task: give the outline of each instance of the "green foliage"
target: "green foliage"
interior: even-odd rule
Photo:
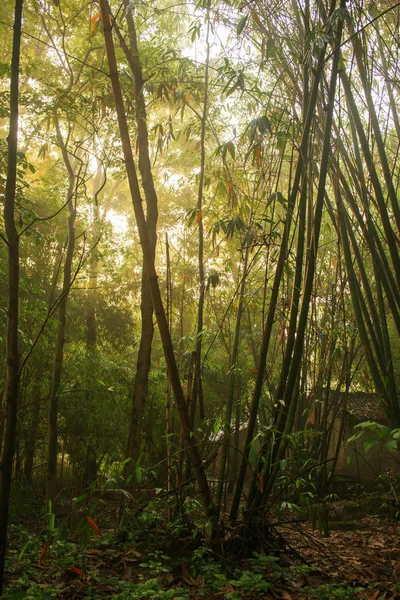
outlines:
[[[356,600],[358,592],[362,592],[364,588],[360,587],[353,588],[349,586],[337,584],[332,584],[330,585],[324,585],[319,587],[315,592],[315,598],[319,600],[328,600],[332,598],[336,599],[347,600]]]
[[[237,35],[239,36],[241,34],[245,27],[249,17],[249,14],[246,14],[242,16],[238,22],[237,27]]]
[[[157,578],[153,578],[146,581],[147,582],[127,586],[127,589],[114,597],[118,600],[140,600],[143,598],[148,598],[156,600],[188,600],[189,596],[189,592],[185,590],[171,588],[165,591]]]
[[[371,362],[377,362],[384,387],[389,385],[386,370],[393,365],[393,381],[398,380],[399,341],[391,301],[393,260],[384,212],[379,205],[368,168],[374,163],[388,205],[386,218],[391,228],[389,180],[396,172],[398,142],[392,101],[385,101],[385,82],[396,81],[397,48],[395,11],[389,11],[380,22],[387,61],[383,60],[374,23],[368,23],[369,37],[353,36],[351,28],[368,25],[357,6],[334,10],[328,18],[311,2],[311,22],[302,30],[303,9],[294,3],[284,9],[261,2],[256,6],[211,5],[212,54],[206,82],[204,60],[207,1],[199,0],[192,15],[187,5],[170,7],[162,3],[140,3],[135,7],[144,84],[150,151],[159,203],[157,270],[162,290],[168,277],[163,234],[170,238],[171,333],[184,385],[188,378],[190,355],[194,347],[199,289],[196,226],[204,224],[205,304],[202,338],[201,377],[206,419],[193,435],[206,456],[212,431],[217,434],[223,422],[230,375],[234,373],[238,424],[247,423],[265,322],[274,313],[258,421],[270,444],[263,466],[274,456],[281,433],[275,424],[295,407],[297,432],[287,437],[291,456],[280,456],[273,496],[281,517],[310,509],[315,526],[324,527],[321,463],[328,457],[328,421],[348,409],[333,405],[323,393],[314,397],[314,416],[308,404],[310,390],[340,389],[351,380],[355,389],[372,390]],[[22,476],[42,482],[42,465],[47,461],[47,418],[66,242],[66,209],[68,178],[56,130],[56,112],[76,174],[72,200],[77,212],[73,281],[68,301],[62,380],[56,395],[59,403],[59,454],[63,459],[63,486],[78,487],[70,514],[80,546],[85,548],[96,538],[87,518],[100,508],[96,493],[121,498],[120,538],[147,531],[152,541],[161,525],[171,534],[184,531],[193,543],[210,538],[212,528],[198,499],[178,500],[179,518],[165,526],[160,515],[165,508],[175,508],[174,500],[154,499],[140,515],[135,514],[139,500],[130,491],[131,480],[124,479],[125,453],[140,332],[140,292],[142,266],[104,52],[101,20],[91,5],[73,2],[43,2],[24,15],[24,44],[22,56],[16,216],[21,245],[19,349],[23,360],[14,487],[11,520],[29,512],[29,486],[22,485]],[[326,82],[331,68],[331,55],[324,61],[306,158],[300,155],[306,110],[317,60],[341,19],[365,62],[373,99],[380,98],[379,125],[384,133],[389,178],[376,148],[371,109],[360,101],[361,70],[344,50],[340,66],[342,74],[349,70],[370,144],[371,160],[361,154],[351,117],[336,99],[331,145],[338,162],[329,164],[331,180],[326,182],[323,215],[312,298],[298,375],[300,389],[291,396],[291,404],[275,397],[279,382],[287,377],[283,362],[291,331],[290,314],[297,284],[303,290],[309,257],[303,257],[300,280],[296,282],[296,243],[305,238],[308,247],[314,235],[314,211],[321,156],[319,132],[323,129],[327,104]],[[133,467],[135,485],[145,488],[147,478],[154,478],[157,489],[166,488],[165,407],[166,367],[159,338],[154,338],[147,404],[144,411],[141,459]],[[229,575],[204,551],[208,590],[234,586],[227,594],[268,593],[262,576],[261,557],[252,571]],[[6,0],[0,8],[0,118],[8,118],[8,88],[12,3]],[[381,444],[392,453],[398,449],[399,431],[368,421],[359,425],[353,440],[371,431],[363,441],[365,452]],[[133,146],[137,135],[133,80],[120,45],[116,52]],[[353,269],[360,283],[359,298],[366,298],[362,313],[369,325],[368,340],[378,338],[372,349],[360,339],[347,282]],[[0,246],[0,364],[6,373],[5,347],[7,301],[6,246]],[[149,586],[121,590],[128,597],[172,597],[153,576],[162,570],[162,559],[154,556],[142,564],[152,572]],[[338,235],[339,193],[355,244],[353,253],[365,265],[365,279],[356,260],[348,267],[343,259],[343,234]],[[288,217],[294,217],[277,302],[270,306],[271,290]],[[201,116],[206,103],[204,209],[195,209],[201,152]],[[306,224],[300,220],[301,192],[296,193],[291,215],[288,208],[296,170],[303,157],[308,165],[300,177],[305,184]],[[237,364],[230,364],[241,280],[246,280]],[[61,544],[61,527],[55,519],[55,507],[48,507],[45,537]],[[4,197],[7,163],[6,139],[0,140],[0,201]],[[98,340],[92,349],[86,344],[88,310],[92,302]],[[381,479],[390,489],[390,504],[397,517],[398,484],[389,474]],[[168,436],[174,451],[179,452],[179,425],[173,414],[173,430]],[[126,40],[126,11],[115,11],[116,22]],[[21,562],[31,555],[32,542],[26,539],[19,552]],[[28,596],[53,594],[23,582]],[[106,184],[101,189],[95,179],[99,164]],[[200,573],[200,549],[192,565]],[[387,262],[390,277],[381,290]],[[376,239],[369,241],[370,230],[376,226]],[[250,260],[245,268],[244,254],[249,250]],[[250,463],[257,457],[252,443]],[[383,316],[388,312],[387,336]]]
[[[247,571],[243,571],[240,575],[239,579],[229,581],[237,589],[233,592],[230,592],[225,596],[231,600],[238,600],[242,597],[241,593],[251,593],[257,596],[261,596],[272,588],[272,583],[264,581],[262,573],[255,573]]]
[[[385,447],[390,452],[398,450],[398,445],[400,438],[400,429],[398,428],[391,430],[388,426],[372,421],[366,421],[356,425],[354,429],[358,430],[355,434],[348,439],[348,443],[358,440],[361,436],[365,435],[366,430],[376,434],[376,437],[363,439],[363,447],[365,452],[367,453],[369,449],[378,444],[384,443]]]

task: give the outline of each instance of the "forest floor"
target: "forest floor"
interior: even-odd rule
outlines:
[[[148,598],[156,600],[217,599],[239,600],[257,598],[290,600],[323,599],[358,599],[379,600],[400,598],[400,524],[374,516],[361,516],[345,521],[331,521],[329,538],[313,530],[310,522],[298,521],[263,525],[262,536],[258,531],[258,547],[252,545],[255,533],[243,524],[234,529],[228,529],[212,544],[207,544],[197,531],[176,522],[168,523],[156,503],[152,503],[132,521],[125,522],[124,531],[115,531],[108,507],[88,513],[82,505],[73,520],[70,515],[56,527],[52,519],[42,528],[43,519],[21,517],[18,524],[11,524],[4,597],[10,600],[41,600],[55,598],[66,600],[106,599],[133,600]]]

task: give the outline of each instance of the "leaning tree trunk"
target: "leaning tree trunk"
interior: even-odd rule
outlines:
[[[12,57],[10,81],[10,121],[8,138],[7,177],[4,204],[4,219],[8,252],[8,295],[7,318],[6,349],[7,366],[6,375],[6,411],[2,450],[0,460],[0,596],[2,593],[5,557],[7,538],[8,511],[13,459],[15,447],[19,377],[18,324],[19,280],[19,237],[15,222],[15,203],[17,168],[18,119],[20,47],[23,0],[16,0]]]
[[[364,156],[365,162],[375,194],[377,204],[387,242],[389,252],[392,262],[398,289],[400,286],[400,257],[397,244],[398,240],[392,224],[385,197],[380,181],[378,172],[369,146],[368,141],[355,99],[350,86],[350,82],[346,73],[343,69],[340,73],[341,80],[345,94],[350,114],[356,128],[360,146]]]
[[[139,166],[146,203],[146,223],[153,263],[155,258],[157,236],[158,202],[151,167],[149,148],[146,109],[143,91],[144,83],[138,45],[136,29],[132,11],[132,4],[125,0],[126,12],[130,45],[129,51],[117,26],[116,31],[133,75],[135,84],[135,112],[138,136],[139,158]],[[141,333],[132,398],[130,425],[127,444],[126,456],[132,458],[131,462],[127,463],[127,473],[133,473],[135,465],[140,455],[142,424],[144,411],[148,394],[148,386],[151,363],[151,351],[154,332],[153,315],[153,306],[146,268],[143,261],[141,288]]]
[[[196,441],[191,430],[188,412],[178,370],[167,320],[163,304],[155,266],[152,245],[146,223],[130,139],[119,78],[108,8],[106,0],[100,0],[100,6],[104,28],[105,43],[116,110],[128,181],[142,249],[154,310],[164,351],[165,358],[176,403],[180,418],[186,446],[206,512],[213,519],[216,511]]]

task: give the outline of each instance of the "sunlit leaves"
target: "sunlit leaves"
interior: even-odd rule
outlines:
[[[90,25],[91,32],[96,32],[99,22],[101,22],[101,14],[99,13],[97,13],[91,17],[89,21]]]
[[[201,35],[201,24],[198,20],[196,22],[192,24],[188,31],[190,35],[191,39],[191,42],[194,43],[196,39],[199,39]]]

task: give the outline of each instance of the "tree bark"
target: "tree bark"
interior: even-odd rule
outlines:
[[[151,240],[147,228],[129,134],[119,78],[108,8],[106,0],[100,0],[100,6],[104,28],[105,43],[116,110],[127,175],[144,259],[154,309],[163,346],[165,358],[175,399],[181,422],[186,446],[206,512],[213,519],[216,511],[196,441],[191,430],[188,412],[178,370],[167,320],[162,300],[155,266]]]
[[[195,355],[196,357],[191,408],[191,426],[194,428],[197,403],[199,407],[199,415],[200,419],[204,419],[204,409],[202,375],[202,350],[203,334],[205,291],[204,247],[203,203],[204,197],[205,159],[205,143],[208,107],[209,81],[209,70],[210,48],[209,38],[210,34],[210,0],[208,0],[206,16],[207,24],[206,41],[206,54],[204,84],[204,95],[203,110],[201,118],[200,149],[200,164],[199,181],[197,203],[196,208],[197,212],[198,234],[198,261],[199,283],[199,295],[197,317],[197,325]]]
[[[244,306],[247,277],[248,275],[248,263],[250,250],[250,246],[247,242],[244,252],[243,271],[241,278],[235,328],[233,345],[229,371],[228,398],[227,396],[225,419],[223,427],[224,435],[222,444],[221,457],[218,473],[218,479],[216,499],[217,510],[220,513],[225,480],[227,459],[231,441],[231,425],[235,394],[235,387],[236,371],[238,367],[239,348],[241,332],[241,323]],[[236,418],[236,443],[238,443],[238,438],[240,423],[240,419]],[[252,226],[253,212],[251,209],[248,224],[249,230]]]
[[[46,483],[46,508],[49,500],[54,501],[56,488],[56,479],[58,448],[58,413],[59,393],[61,382],[65,336],[67,305],[71,283],[72,263],[75,245],[75,227],[76,211],[73,200],[75,191],[75,175],[61,132],[56,108],[54,118],[58,142],[69,177],[69,186],[67,194],[67,203],[69,215],[67,223],[68,231],[67,248],[63,271],[63,283],[61,293],[61,299],[58,310],[58,327],[54,361],[49,413],[48,424],[48,449]]]
[[[143,78],[135,24],[132,11],[132,4],[125,0],[130,49],[128,49],[117,27],[116,31],[133,75],[135,84],[135,113],[137,126],[139,155],[139,169],[146,201],[146,223],[149,239],[149,245],[154,263],[156,250],[158,210],[158,202],[151,167],[149,148],[146,109],[143,87],[145,82]],[[143,416],[148,394],[148,386],[151,363],[151,351],[154,332],[153,313],[153,305],[145,265],[143,261],[141,287],[141,334],[136,368],[136,372],[131,402],[131,416],[126,455],[133,460],[127,464],[127,474],[134,472],[135,465],[140,455],[141,437],[143,422]]]
[[[279,461],[284,455],[288,442],[288,436],[292,431],[298,394],[299,376],[310,303],[315,273],[326,182],[328,172],[330,151],[331,135],[336,87],[339,68],[340,50],[340,42],[343,25],[343,20],[339,17],[337,28],[327,103],[322,152],[321,157],[321,163],[311,239],[305,275],[302,302],[297,329],[297,333],[283,397],[286,416],[284,425],[277,437],[277,443],[273,451],[272,470],[264,473],[263,490],[258,493],[254,501],[253,508],[256,509],[268,499],[279,468]],[[344,8],[345,0],[341,0],[341,8]]]
[[[19,388],[18,310],[19,306],[19,237],[15,222],[15,206],[17,166],[18,121],[19,101],[19,78],[21,35],[23,0],[16,0],[15,5],[14,28],[10,83],[10,118],[8,139],[7,175],[4,205],[4,219],[8,252],[8,270],[6,352],[7,365],[6,372],[6,412],[2,448],[0,460],[0,595],[2,594],[7,536],[8,515],[12,468],[15,446],[18,392]]]
[[[321,52],[316,70],[304,127],[292,189],[288,201],[286,218],[277,265],[276,267],[267,316],[261,346],[256,381],[253,393],[251,405],[245,445],[238,480],[230,513],[230,519],[233,523],[236,519],[247,467],[251,444],[254,434],[260,398],[264,381],[265,367],[275,314],[279,291],[288,249],[289,238],[295,204],[300,184],[300,180],[308,151],[309,136],[314,113],[322,70],[324,62],[325,48]]]
[[[34,385],[33,392],[30,398],[30,404],[28,412],[29,416],[29,426],[26,434],[24,448],[24,476],[27,482],[28,483],[32,483],[32,473],[34,462],[36,447],[37,434],[40,423],[40,410],[41,406],[40,395],[41,390],[40,385],[40,380],[35,380]]]

